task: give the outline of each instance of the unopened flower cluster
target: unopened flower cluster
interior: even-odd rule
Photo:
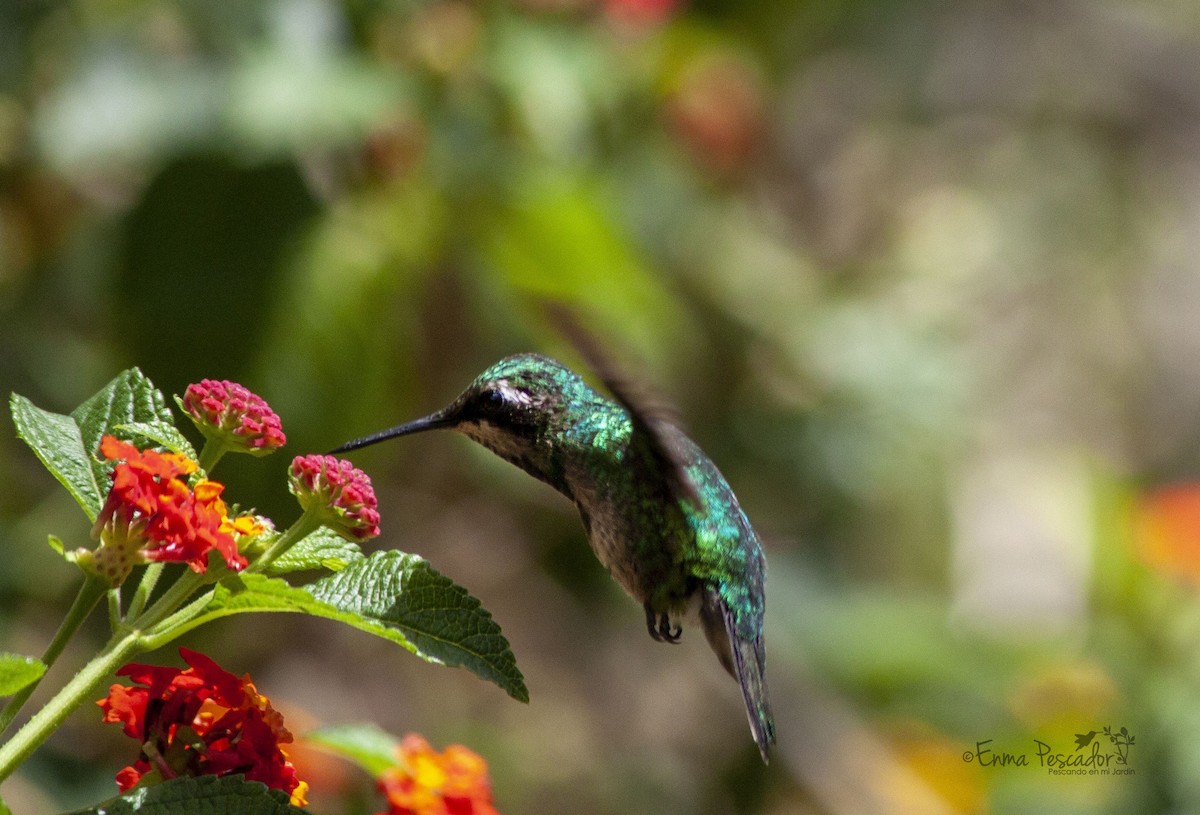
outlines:
[[[377,508],[377,500],[369,477],[349,462],[329,455],[312,455],[295,457],[289,471],[289,487],[305,511],[318,511],[323,524],[344,537],[356,541],[363,541],[378,535],[380,518]]]
[[[286,442],[279,417],[262,398],[241,385],[230,381],[205,379],[188,387],[179,403],[183,410],[207,438],[220,442],[231,448],[258,455],[265,455],[283,446]]]

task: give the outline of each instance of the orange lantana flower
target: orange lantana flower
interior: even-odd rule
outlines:
[[[100,451],[105,458],[118,462],[112,470],[112,485],[92,531],[103,543],[90,557],[96,569],[114,585],[121,583],[135,564],[147,561],[185,562],[196,572],[206,571],[209,553],[216,550],[230,569],[241,570],[248,562],[238,551],[236,535],[262,529],[229,517],[227,506],[220,497],[224,487],[215,481],[201,480],[193,487],[184,479],[196,471],[197,465],[186,456],[140,449],[106,434],[101,441]]]
[[[1200,484],[1178,484],[1157,489],[1146,496],[1136,510],[1134,534],[1136,549],[1143,560],[1157,570],[1195,584],[1200,584]]]
[[[383,815],[499,815],[493,804],[487,764],[480,756],[462,745],[451,745],[442,753],[437,753],[421,735],[408,734],[397,750],[400,763],[378,777],[378,787],[386,795],[389,807]]]

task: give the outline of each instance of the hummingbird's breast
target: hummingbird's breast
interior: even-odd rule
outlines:
[[[695,535],[645,439],[635,435],[630,414],[619,405],[587,390],[587,399],[577,398],[572,409],[543,415],[548,420],[520,426],[500,426],[484,420],[459,423],[456,429],[570,498],[579,510],[591,549],[616,581],[639,602],[651,602],[656,608],[683,607],[692,586],[687,578],[681,554],[691,546]]]
[[[579,490],[575,501],[581,515],[589,544],[597,557],[611,575],[629,594],[640,602],[645,600],[646,591],[639,566],[640,553],[636,544],[637,537],[630,528],[629,520],[613,501],[597,499],[589,490]]]
[[[598,559],[627,593],[640,602],[662,599],[670,606],[683,606],[688,590],[679,553],[687,544],[688,527],[684,515],[637,446],[607,444],[567,463],[564,470],[569,495],[579,510],[590,545]]]

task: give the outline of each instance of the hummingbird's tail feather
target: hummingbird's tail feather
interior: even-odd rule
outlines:
[[[775,743],[775,726],[770,704],[765,672],[765,650],[760,633],[751,640],[740,636],[732,610],[716,590],[705,588],[700,611],[701,619],[706,638],[727,671],[737,679],[741,688],[751,731],[765,763],[769,762],[769,746]]]

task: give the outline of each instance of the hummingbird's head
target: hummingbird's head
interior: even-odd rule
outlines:
[[[497,362],[482,373],[448,406],[430,415],[345,444],[333,452],[344,452],[391,438],[439,428],[455,429],[535,476],[552,480],[554,444],[562,433],[592,406],[603,403],[603,398],[588,386],[581,377],[557,361],[540,355],[527,353],[511,356]]]
[[[519,354],[499,361],[480,374],[449,406],[435,415],[438,419],[501,456],[531,471],[538,468],[537,461],[545,457],[557,438],[587,406],[599,397],[578,375],[555,360],[537,354]]]

